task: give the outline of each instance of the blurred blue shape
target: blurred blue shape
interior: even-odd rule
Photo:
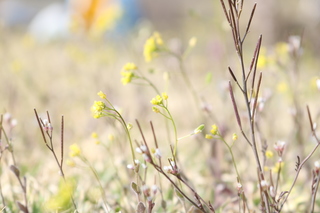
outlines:
[[[72,36],[69,29],[71,21],[71,14],[72,10],[70,7],[71,3],[67,0],[63,2],[56,2],[51,4],[44,8],[34,17],[29,26],[28,31],[32,36],[41,41],[48,41],[58,39],[64,39]],[[142,17],[141,9],[139,0],[115,0],[110,2],[119,5],[123,14],[115,24],[114,28],[104,33],[108,36],[109,35],[116,38],[126,36],[130,32],[131,32]]]
[[[142,14],[140,3],[142,3],[138,0],[119,0],[120,5],[122,9],[122,16],[118,21],[113,32],[120,35],[125,35],[131,31],[137,24],[141,19],[143,17]]]

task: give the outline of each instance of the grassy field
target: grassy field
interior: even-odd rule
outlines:
[[[185,26],[177,32],[172,29],[160,30],[144,24],[122,39],[94,39],[84,34],[77,35],[70,39],[41,43],[25,33],[1,31],[0,106],[1,119],[0,144],[0,212],[160,212],[320,212],[320,202],[317,196],[320,165],[316,124],[319,120],[319,93],[320,89],[318,41],[313,41],[314,35],[308,27],[304,31],[288,30],[288,35],[283,36],[285,29],[276,37],[267,25],[261,30],[267,17],[258,4],[252,23],[247,31],[254,5],[249,1],[240,12],[241,2],[231,5],[225,0],[226,15],[221,4],[217,1],[209,20],[195,14],[185,17]],[[303,16],[309,27],[311,23],[307,16]],[[287,23],[280,19],[281,23],[284,29]]]

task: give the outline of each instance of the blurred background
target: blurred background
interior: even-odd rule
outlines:
[[[165,91],[169,94],[170,108],[177,121],[178,134],[183,137],[199,125],[199,106],[194,107],[191,94],[186,92],[188,88],[182,80],[178,62],[170,56],[163,56],[147,64],[143,57],[144,42],[156,31],[161,34],[164,42],[173,52],[180,54],[186,50],[192,37],[197,37],[197,43],[184,62],[188,74],[197,94],[203,103],[216,116],[205,121],[207,126],[215,123],[234,131],[238,129],[227,89],[228,82],[231,78],[226,68],[231,65],[240,76],[237,58],[229,29],[219,0],[163,0],[159,1],[141,0],[71,0],[65,1],[43,0],[0,0],[0,114],[9,113],[18,121],[12,131],[7,128],[19,154],[19,162],[24,165],[30,164],[35,165],[33,175],[38,176],[38,181],[49,178],[40,173],[57,174],[53,159],[38,160],[47,154],[38,128],[33,109],[36,108],[43,118],[49,110],[55,132],[56,143],[59,148],[59,132],[61,115],[65,116],[65,137],[66,147],[75,142],[82,146],[91,160],[106,159],[104,152],[93,144],[91,133],[96,131],[105,141],[108,135],[117,133],[119,127],[106,119],[93,120],[90,110],[93,101],[100,100],[96,92],[103,91],[111,102],[121,110],[127,122],[134,123],[137,118],[148,128],[148,123],[151,119],[159,129],[159,138],[165,138],[163,120],[151,110],[150,101],[156,94],[150,89],[137,85],[121,85],[121,68],[128,62],[134,62],[145,75],[152,80],[161,91]],[[247,66],[251,58],[259,35],[263,34],[261,57],[272,57],[279,61],[278,65],[271,64],[259,67],[264,74],[262,94],[266,97],[272,97],[266,105],[267,110],[262,116],[265,122],[261,126],[271,145],[278,139],[293,140],[298,126],[292,121],[292,116],[300,106],[294,106],[289,88],[300,88],[296,94],[304,112],[304,104],[309,104],[316,109],[319,104],[319,91],[315,82],[319,78],[320,56],[320,0],[246,0],[242,18],[244,31],[255,1],[257,5],[250,32],[246,41],[246,54]],[[301,58],[290,58],[284,53],[278,54],[278,44],[292,45],[292,41],[301,45]],[[186,143],[186,158],[195,152],[192,145],[195,142],[191,140]],[[117,152],[120,157],[130,159],[130,153],[121,149]],[[163,73],[169,73],[170,79],[169,86],[164,82]],[[308,127],[302,134],[306,140],[310,140]],[[303,121],[307,125],[307,119],[303,116]],[[244,153],[240,145],[238,152]],[[124,165],[120,159],[117,165]],[[134,134],[139,137],[137,129]],[[239,105],[243,107],[241,100]]]
[[[123,86],[120,81],[122,66],[128,62],[134,62],[145,72],[153,70],[151,78],[163,89],[162,72],[169,72],[174,83],[183,84],[179,75],[177,62],[169,57],[146,63],[143,58],[143,46],[148,37],[155,31],[160,32],[167,46],[178,54],[185,50],[191,37],[196,37],[198,42],[186,64],[190,77],[194,80],[194,84],[199,97],[203,97],[216,106],[224,107],[225,102],[215,103],[216,98],[226,100],[224,91],[225,81],[231,78],[226,71],[226,67],[238,63],[234,53],[232,39],[219,1],[200,0],[196,3],[190,0],[178,0],[173,2],[169,0],[158,1],[138,0],[71,0],[65,1],[41,0],[0,0],[0,76],[0,107],[1,113],[11,112],[20,121],[16,131],[28,129],[21,138],[23,144],[34,145],[33,138],[37,133],[33,107],[44,113],[48,109],[57,120],[65,113],[69,139],[84,138],[89,137],[90,133],[99,127],[99,122],[91,119],[90,108],[93,101],[97,99],[96,93],[102,89],[115,104],[124,108],[131,106],[127,116],[129,120],[145,116],[145,109],[149,109],[149,101],[154,94],[132,85]],[[300,69],[304,72],[299,78],[306,78],[309,83],[319,75],[318,71],[320,48],[320,3],[316,0],[305,1],[295,0],[279,1],[275,0],[259,1],[247,41],[249,60],[259,35],[263,35],[264,54],[272,54],[277,43],[282,42],[286,43],[291,35],[300,37],[304,53],[304,62]],[[186,88],[171,86],[172,95],[177,117],[184,114],[179,95]],[[244,30],[255,1],[247,0],[242,17]],[[211,83],[203,84],[204,79],[210,72],[214,78]],[[269,72],[271,79],[276,77],[275,73]],[[152,114],[146,120],[155,119]],[[212,91],[221,91],[213,94]],[[209,93],[214,97],[208,97]]]
[[[178,0],[173,2],[169,0],[158,1],[138,0],[71,0],[65,1],[41,0],[0,0],[0,76],[0,107],[1,113],[11,112],[19,122],[16,128],[16,132],[22,132],[19,139],[28,147],[39,146],[34,141],[34,136],[39,134],[33,113],[34,107],[44,114],[47,109],[58,122],[62,114],[66,116],[67,139],[86,141],[92,131],[105,130],[105,126],[91,118],[90,106],[97,98],[96,93],[102,89],[115,104],[124,109],[130,107],[124,114],[132,121],[136,118],[142,118],[147,120],[158,119],[152,114],[145,114],[145,109],[150,109],[149,100],[155,95],[142,87],[130,85],[123,86],[120,81],[121,77],[120,72],[125,63],[134,62],[146,73],[154,71],[150,77],[164,91],[163,72],[170,72],[172,85],[167,92],[172,94],[173,109],[186,129],[194,127],[194,123],[184,123],[189,119],[182,115],[189,112],[183,106],[180,96],[186,89],[179,75],[177,60],[167,57],[146,64],[143,57],[143,46],[148,37],[155,31],[160,32],[167,46],[176,53],[181,53],[187,48],[190,37],[196,37],[198,42],[186,64],[187,70],[199,96],[215,107],[217,111],[224,109],[228,96],[225,92],[225,86],[230,77],[226,70],[227,66],[237,64],[232,39],[219,1],[203,0],[196,2],[189,0]],[[304,53],[304,59],[300,69],[304,72],[298,77],[312,83],[318,74],[320,48],[320,3],[316,0],[305,1],[295,0],[279,1],[275,0],[259,1],[247,41],[248,51],[247,58],[250,59],[259,34],[263,35],[264,53],[272,55],[277,43],[282,42],[287,43],[290,36],[294,35],[300,37]],[[255,1],[246,0],[242,17],[244,30]],[[287,77],[278,78],[273,72],[266,72],[271,81],[266,81],[266,86],[277,87],[273,78],[283,79]],[[208,73],[213,76],[210,83],[204,84],[204,80]],[[283,123],[279,122],[279,126],[284,127],[287,122],[285,118]],[[279,135],[286,135],[286,131],[279,130]],[[232,109],[228,116],[233,116]],[[271,67],[263,69],[275,69]],[[225,119],[220,117],[221,122]]]

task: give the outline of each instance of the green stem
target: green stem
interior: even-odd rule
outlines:
[[[115,108],[108,99],[105,99],[112,108],[111,110],[115,112],[118,116],[118,119],[117,117],[116,119],[117,116],[113,115],[110,117],[113,117],[120,122],[125,130],[129,140],[130,144],[131,151],[133,163],[134,163],[135,158],[135,154],[133,146],[133,144],[130,133],[127,127],[127,125],[122,116]]]
[[[98,175],[96,171],[85,157],[81,155],[82,156],[79,156],[82,161],[87,165],[93,174],[97,181],[99,185],[100,190],[102,195],[103,202],[108,212],[110,212],[109,209],[109,207],[107,207],[107,203],[106,199],[105,192],[101,183]]]
[[[177,131],[175,123],[173,118],[169,110],[167,109],[169,108],[164,107],[164,108],[168,114],[170,118],[169,120],[171,121],[174,129],[175,141],[174,151],[173,156],[174,157],[176,156],[176,152],[178,141],[177,135]]]

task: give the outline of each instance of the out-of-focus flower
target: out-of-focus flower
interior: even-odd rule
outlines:
[[[208,134],[206,134],[205,137],[207,139],[212,139],[214,137],[212,135]]]
[[[232,137],[232,140],[235,141],[238,139],[238,136],[235,132]]]
[[[282,141],[277,141],[274,146],[274,149],[279,153],[277,154],[281,157],[283,153],[285,146],[286,142]]]
[[[241,183],[237,183],[237,189],[238,193],[242,193],[243,191],[243,187]]]
[[[100,90],[97,94],[100,98],[105,99],[106,99],[106,94],[101,91]]]
[[[288,62],[289,58],[289,47],[288,43],[284,42],[280,42],[276,44],[275,50],[275,54],[274,58],[275,57],[277,62],[281,64],[286,64]]]
[[[81,151],[80,147],[76,144],[72,144],[69,148],[70,148],[70,151],[69,156],[71,157],[75,157],[80,156],[81,152]]]
[[[67,159],[66,162],[67,165],[71,167],[75,167],[76,165],[74,161],[70,159]]]
[[[128,63],[124,65],[122,69],[124,71],[129,71],[136,70],[139,68],[133,63]]]
[[[282,161],[278,162],[277,162],[273,168],[273,172],[276,173],[277,173],[281,170],[279,169],[283,169],[284,165],[284,162]]]
[[[266,54],[267,52],[265,47],[261,47],[260,50],[259,59],[258,57],[257,67],[258,69],[262,69],[266,67],[268,63],[268,58]]]
[[[167,100],[168,98],[168,96],[166,92],[163,92],[162,95],[163,100]]]
[[[263,191],[267,190],[268,188],[268,182],[266,180],[262,180],[260,183],[260,185]]]
[[[91,135],[91,137],[95,139],[98,138],[98,134],[95,132],[94,131]]]
[[[52,211],[56,212],[57,211],[64,211],[70,208],[72,197],[72,196],[75,186],[74,182],[71,180],[65,180],[67,181],[62,181],[60,182],[58,192],[45,203],[45,206],[46,210],[51,212]]]
[[[194,47],[195,46],[197,42],[197,38],[196,37],[192,37],[189,41],[189,45],[190,47]]]
[[[131,82],[133,77],[135,76],[133,72],[139,68],[133,63],[127,63],[127,64],[123,66],[121,73],[122,77],[121,82],[122,82],[124,86],[125,85]]]
[[[160,111],[158,107],[153,106],[152,109],[154,112],[159,113]]]
[[[128,164],[127,167],[128,169],[133,170],[134,170],[134,165],[130,164]]]
[[[150,62],[153,58],[157,57],[159,52],[160,52],[164,44],[160,34],[158,32],[154,32],[152,36],[147,40],[144,46],[144,55],[146,62]]]
[[[115,137],[114,136],[113,134],[109,134],[108,137],[109,141],[113,141]]]
[[[154,156],[157,158],[161,158],[162,156],[161,152],[158,147],[156,150],[155,148]]]
[[[211,135],[217,135],[218,133],[218,129],[217,125],[212,125],[212,128],[210,132],[213,134]]]
[[[53,129],[52,125],[51,124],[48,119],[43,119],[42,121],[44,130],[46,131],[50,131],[48,130],[52,131]]]
[[[265,152],[265,156],[269,159],[272,158],[274,154],[273,153],[272,151],[268,150]]]
[[[134,75],[133,71],[122,71],[121,74],[123,76],[121,80],[122,84],[125,85],[131,82],[133,77],[134,77]]]
[[[283,82],[279,82],[277,86],[277,91],[280,93],[286,93],[288,90],[288,84],[286,82],[282,81]]]

